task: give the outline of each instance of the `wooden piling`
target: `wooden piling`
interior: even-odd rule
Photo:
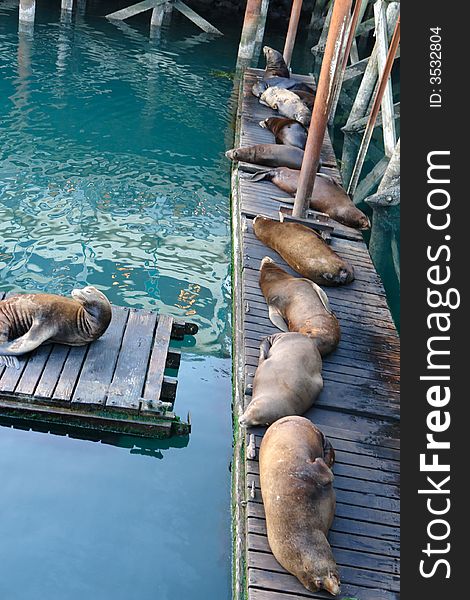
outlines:
[[[373,94],[378,77],[378,64],[377,60],[378,44],[376,43],[369,58],[362,80],[345,126],[345,130],[348,130],[354,122],[366,115],[370,100]],[[355,154],[355,146],[351,139],[351,136],[346,135],[344,140],[341,164],[342,164],[342,176],[344,185],[347,186],[349,183],[354,164]],[[400,2],[391,2],[387,9],[387,32],[390,37],[393,32],[400,10]]]
[[[307,214],[319,163],[321,149],[326,131],[329,111],[331,105],[335,75],[334,65],[337,64],[339,53],[345,33],[350,12],[352,0],[336,0],[333,8],[330,26],[314,105],[305,150],[293,212],[293,216],[297,218],[304,218]]]
[[[248,0],[246,7],[244,21],[240,41],[237,59],[236,71],[240,72],[246,67],[251,65],[254,60],[256,47],[256,40],[259,28],[264,28],[267,10],[263,12],[263,4],[262,0]]]
[[[33,23],[35,19],[36,0],[20,0],[19,9],[19,21],[22,22]]]
[[[348,194],[354,194],[364,162],[370,142],[380,107],[385,91],[394,61],[395,55],[400,39],[400,17],[399,15],[397,21],[384,68],[379,81],[377,92],[375,97],[367,126],[364,134],[348,188]]]
[[[302,6],[304,0],[293,0],[292,5],[291,13],[289,21],[288,30],[286,37],[284,49],[283,54],[284,60],[289,68],[290,67],[292,56],[293,50],[295,43]]]
[[[64,11],[73,11],[73,0],[61,0],[61,10]]]

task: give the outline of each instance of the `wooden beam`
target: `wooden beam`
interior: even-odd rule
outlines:
[[[352,123],[348,126],[344,126],[341,130],[345,133],[360,133],[364,131],[367,125],[368,120],[369,116],[368,115]],[[394,105],[394,119],[400,119],[400,104],[399,102]],[[375,124],[375,127],[378,127],[382,126],[382,113],[380,113]]]
[[[147,10],[152,9],[159,5],[166,4],[168,0],[145,0],[138,3],[105,16],[109,19],[122,20],[129,18]]]
[[[180,12],[195,24],[206,33],[210,33],[218,35],[223,35],[222,32],[208,22],[180,0],[172,0],[172,6]]]
[[[381,105],[383,124],[383,135],[385,154],[391,158],[396,144],[396,138],[395,121],[393,111],[393,95],[391,77],[389,75]],[[378,0],[374,5],[374,12],[376,23],[376,37],[378,45],[377,60],[379,73],[383,72],[386,63],[389,40],[387,33],[386,14],[386,4],[384,0]]]
[[[390,75],[394,60],[395,55],[400,39],[400,16],[399,14],[388,52],[385,65],[379,81],[377,91],[374,100],[372,108],[356,161],[347,190],[349,194],[353,194],[357,185],[374,129],[375,124]]]

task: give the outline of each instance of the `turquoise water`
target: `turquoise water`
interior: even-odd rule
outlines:
[[[5,600],[84,600],[151,600],[221,599],[230,597],[230,492],[231,426],[229,165],[223,154],[231,139],[229,101],[232,81],[213,72],[233,70],[238,23],[225,39],[211,40],[181,18],[165,27],[160,40],[149,40],[144,21],[118,27],[90,15],[60,23],[57,3],[39,3],[35,31],[18,34],[15,3],[0,2],[0,290],[42,290],[67,295],[74,286],[97,285],[118,305],[158,309],[200,325],[195,345],[184,346],[175,410],[184,417],[191,411],[193,430],[189,440],[157,444],[151,449],[139,450],[139,439],[121,439],[117,446],[44,433],[0,427],[0,565],[0,599]]]

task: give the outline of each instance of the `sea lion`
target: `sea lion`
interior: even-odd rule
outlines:
[[[280,166],[287,166],[294,169],[301,169],[304,151],[297,147],[274,144],[259,144],[251,146],[247,146],[229,150],[225,152],[226,157],[233,161],[240,161],[273,167]]]
[[[299,90],[294,88],[295,89],[291,89],[307,107],[309,110],[313,110],[313,107],[315,99],[315,94],[311,92],[308,92],[303,90]]]
[[[343,188],[331,177],[322,173],[318,173],[315,179],[313,193],[310,202],[310,208],[326,213],[333,219],[347,226],[362,230],[370,229],[370,220],[363,212],[356,207]],[[265,179],[271,181],[279,188],[292,196],[296,195],[299,178],[299,170],[291,169],[284,167],[274,169],[254,174],[250,179],[255,182]],[[294,202],[287,198],[275,198],[283,202]]]
[[[311,112],[295,93],[291,91],[276,87],[268,87],[259,98],[259,102],[277,111],[283,116],[297,121],[306,127],[310,124],[311,116]]]
[[[318,284],[330,286],[336,286],[350,283],[354,278],[354,271],[352,266],[346,261],[337,255],[325,241],[313,230],[298,223],[284,221],[280,222],[258,215],[253,222],[253,230],[257,238],[266,245],[274,250],[297,272]]]
[[[314,89],[306,84],[293,78],[271,77],[271,78],[257,82],[252,87],[252,92],[254,96],[259,97],[269,87],[277,87],[293,91],[297,94],[302,93],[310,96],[314,95]]]
[[[270,117],[260,122],[259,125],[263,128],[267,129],[274,134],[276,143],[297,147],[304,150],[307,137],[307,132],[303,125],[294,120],[283,117]]]
[[[308,279],[291,276],[280,267],[269,257],[264,257],[261,263],[259,281],[259,285],[268,305],[269,317],[272,323],[282,331],[288,331],[301,333],[310,337],[314,340],[321,355],[325,356],[336,348],[340,340],[340,327],[337,319],[330,307],[327,295],[318,285]]]
[[[323,388],[323,380],[321,375],[322,361],[315,340],[303,334],[294,332],[275,334],[264,339],[260,347],[259,361],[253,384],[253,395],[252,400],[239,421],[240,425],[247,426],[269,425],[282,417],[290,415],[302,415],[311,407]]]
[[[263,78],[265,80],[275,77],[290,78],[290,72],[285,62],[282,54],[278,51],[268,46],[263,46],[263,52],[266,62]]]
[[[104,294],[92,286],[88,286],[82,289],[73,289],[71,298],[49,294],[20,294],[12,296],[0,302],[0,364],[19,367],[19,363],[16,357],[30,352],[45,342],[53,342],[76,346],[84,345],[97,339],[107,330],[112,317],[111,305]]]
[[[336,505],[332,468],[334,460],[334,451],[331,444],[321,431],[307,419],[297,416],[289,416],[279,420],[269,427],[261,442],[259,461],[261,492],[265,510],[268,541],[276,560],[311,592],[323,589],[336,596],[340,591],[340,581],[338,569],[330,546],[326,537],[333,521]]]

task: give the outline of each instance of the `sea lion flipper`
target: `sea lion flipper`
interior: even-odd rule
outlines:
[[[286,322],[278,308],[272,305],[269,305],[269,318],[273,325],[279,329],[284,332],[288,332],[288,327]]]
[[[327,437],[322,432],[323,442],[324,463],[331,469],[335,461],[335,452],[333,447],[331,443]]]
[[[333,314],[333,312],[330,306],[329,302],[328,297],[324,291],[314,282],[310,280],[305,280],[307,281],[311,284],[313,288],[318,295],[325,309],[331,314]]]
[[[259,357],[258,366],[260,366],[268,356],[272,344],[271,340],[271,336],[267,336],[269,337],[264,338],[260,345],[260,352]]]
[[[317,457],[312,463],[312,467],[315,473],[315,482],[319,485],[325,487],[329,485],[333,482],[334,478],[332,471],[321,457]]]
[[[248,176],[247,179],[248,179],[255,182],[260,181],[266,178],[272,171],[271,169],[267,170],[260,171]]]
[[[20,362],[16,356],[10,356],[0,355],[0,366],[13,367],[17,369],[18,371],[20,368]]]
[[[22,355],[31,352],[53,336],[55,332],[55,328],[39,322],[35,322],[26,334],[10,342],[0,346],[0,355],[9,356],[7,357]]]

